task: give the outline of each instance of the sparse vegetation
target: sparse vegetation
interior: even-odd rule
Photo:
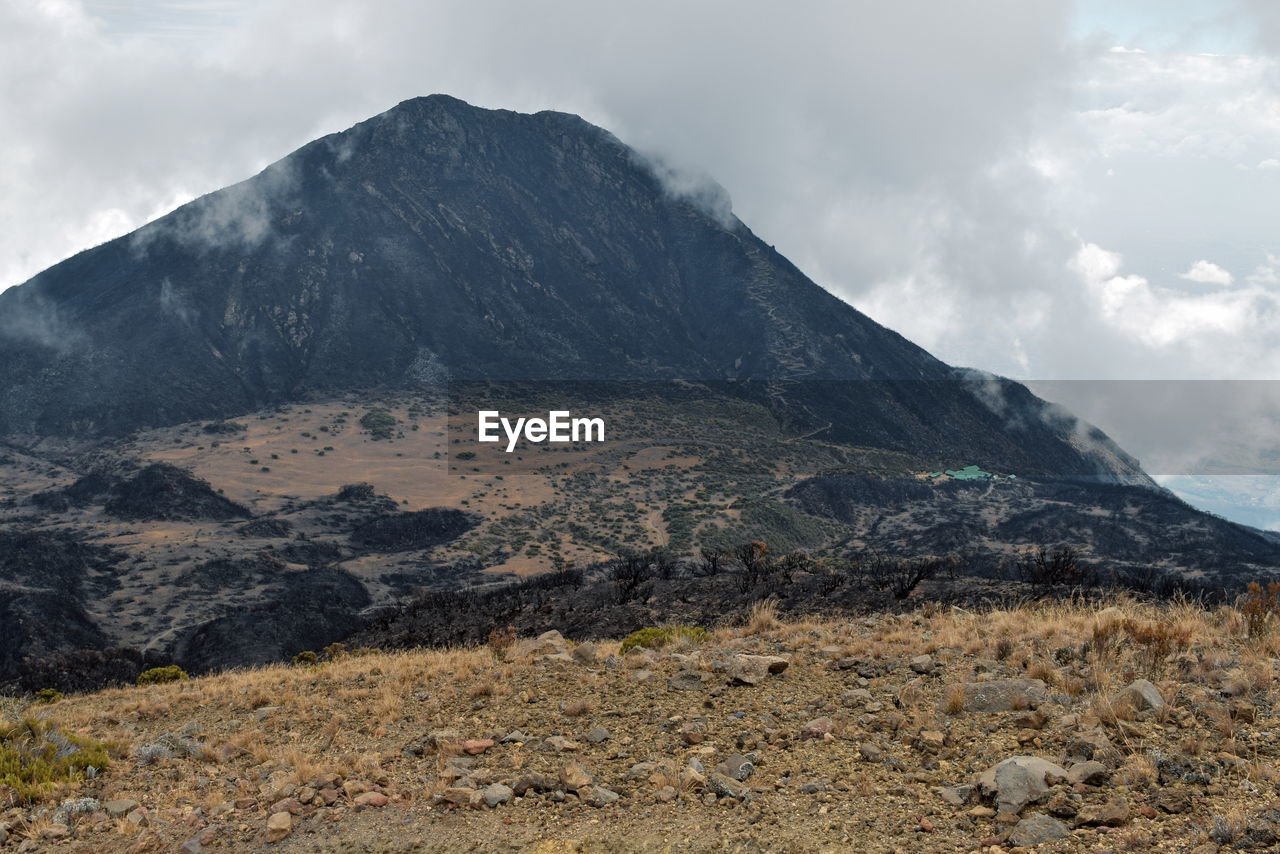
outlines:
[[[1250,582],[1245,593],[1241,598],[1239,605],[1240,611],[1245,620],[1248,637],[1255,639],[1264,637],[1270,633],[1272,620],[1280,611],[1280,581],[1271,581],[1264,585],[1258,582]]]
[[[43,688],[35,692],[34,696],[36,703],[44,705],[52,704],[61,701],[64,696],[61,691],[51,688]]]
[[[10,789],[11,798],[21,803],[42,799],[84,780],[89,768],[99,772],[110,764],[109,745],[62,731],[47,722],[29,719],[16,722],[0,722],[0,793]]]
[[[147,812],[160,815],[206,796],[222,846],[242,851],[262,847],[266,817],[252,787],[265,765],[307,802],[291,826],[324,851],[358,847],[375,827],[428,833],[460,820],[482,841],[545,833],[549,817],[576,839],[609,832],[588,788],[571,806],[532,784],[562,785],[578,762],[599,786],[627,798],[619,832],[679,838],[671,819],[720,821],[771,849],[794,848],[819,833],[854,848],[871,840],[901,849],[969,850],[1046,812],[1043,806],[1014,807],[997,822],[995,795],[969,787],[980,773],[1015,755],[1041,757],[1090,782],[1049,782],[1063,826],[1095,848],[1094,817],[1130,850],[1189,850],[1219,838],[1252,845],[1280,828],[1257,795],[1280,780],[1280,752],[1269,738],[1279,685],[1271,635],[1250,639],[1242,610],[1187,601],[1158,605],[1112,595],[1103,601],[1045,600],[1016,606],[949,608],[934,604],[861,618],[787,617],[774,599],[759,600],[743,619],[710,630],[683,623],[649,627],[626,638],[575,646],[557,635],[499,630],[478,646],[334,657],[322,668],[279,665],[159,686],[144,699],[127,690],[75,696],[43,711],[56,730],[131,740],[128,762],[112,772],[113,783],[144,793]],[[33,796],[51,808],[96,791],[89,773],[71,773]],[[753,805],[790,817],[787,822],[751,822],[722,804],[736,802],[730,770],[747,777]],[[347,820],[358,813],[329,809],[320,791],[341,799],[346,781],[352,792],[375,792],[365,809],[386,809],[386,822]],[[109,854],[127,851],[138,839],[114,833],[115,825],[80,822],[73,834]],[[495,770],[498,785],[525,793],[512,801],[498,788],[491,809],[479,801],[487,786],[456,774],[474,767]],[[815,816],[823,803],[858,820],[857,840]],[[191,832],[176,822],[151,831],[173,848]],[[226,794],[191,782],[214,762]],[[853,764],[858,775],[847,789],[827,784]],[[634,760],[610,762],[625,739]],[[399,748],[422,761],[386,761]],[[477,811],[459,814],[451,798],[462,798]],[[422,719],[447,722],[423,735]],[[616,666],[600,666],[608,655],[624,655]],[[695,745],[701,770],[687,761]],[[926,773],[928,789],[911,788]]]
[[[389,440],[395,437],[396,428],[398,421],[388,410],[380,408],[374,408],[365,412],[359,422],[362,428],[369,432],[372,438],[376,440]]]
[[[642,647],[650,649],[660,649],[676,642],[685,641],[696,644],[707,640],[711,635],[707,630],[696,626],[675,625],[660,627],[649,627],[638,630],[625,637],[621,642],[620,651],[625,653],[636,647]]]
[[[137,685],[142,686],[167,684],[173,682],[186,680],[190,678],[183,669],[176,665],[170,665],[162,667],[156,667],[143,671],[137,678]]]

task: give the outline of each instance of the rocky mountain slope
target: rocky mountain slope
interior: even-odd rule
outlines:
[[[452,458],[468,426],[410,395],[277,407],[230,422],[199,422],[140,433],[72,456],[13,451],[0,468],[0,632],[0,686],[81,690],[132,680],[144,667],[174,661],[194,672],[280,661],[356,633],[377,647],[483,639],[493,627],[558,628],[575,640],[621,633],[670,618],[704,623],[733,615],[768,590],[790,614],[897,607],[870,566],[882,560],[945,559],[956,588],[929,593],[940,601],[966,602],[985,589],[977,579],[1018,579],[1027,552],[1070,547],[1078,554],[1078,573],[1050,581],[1055,590],[1096,583],[1142,590],[1236,592],[1245,581],[1266,577],[1280,558],[1280,546],[1256,533],[1200,513],[1167,494],[1139,486],[998,475],[978,481],[929,476],[932,461],[796,435],[760,404],[719,405],[636,399],[610,421],[631,425],[606,444]],[[726,556],[714,577],[703,568],[700,549],[729,549],[754,541],[767,543],[769,571],[748,580],[739,561]],[[621,601],[613,575],[615,556],[654,549],[664,555]],[[571,566],[585,571],[582,583],[555,588],[494,588]],[[361,425],[369,412],[392,425],[383,439]]]
[[[723,190],[710,185],[676,191],[652,165],[608,133],[572,115],[483,110],[441,95],[410,100],[357,126],[311,143],[242,183],[204,197],[126,236],[79,254],[0,295],[0,434],[95,436],[241,413],[313,392],[431,385],[450,380],[649,382],[658,380],[765,381],[781,384],[728,392],[773,398],[797,423],[824,429],[833,440],[919,453],[929,451],[1030,472],[1142,476],[1137,465],[1102,436],[1047,406],[1017,384],[952,369],[821,289],[731,215]]]
[[[555,632],[518,636],[499,633],[483,646],[393,654],[331,650],[317,661],[69,698],[7,713],[33,722],[0,726],[0,752],[17,744],[60,743],[73,771],[34,800],[0,808],[0,850],[84,852],[431,852],[866,851],[1045,852],[1160,851],[1202,854],[1273,850],[1280,840],[1274,615],[1247,610],[1140,606],[1122,599],[1090,606],[1033,605],[1007,610],[928,609],[848,620],[778,621],[766,605],[740,623],[708,631],[648,632],[643,639],[572,644]],[[101,766],[87,781],[77,757]]]
[[[1098,576],[1128,581],[1144,571],[1233,590],[1280,567],[1280,543],[1197,512],[1155,488],[1136,462],[1102,435],[1012,382],[950,367],[822,290],[736,219],[722,189],[673,177],[606,132],[570,115],[484,110],[439,95],[415,100],[302,148],[247,181],[196,200],[134,233],[79,254],[0,296],[0,685],[78,689],[129,680],[148,665],[173,659],[195,672],[278,661],[363,631],[384,609],[424,592],[476,591],[565,567],[587,568],[601,591],[617,556],[659,548],[681,557],[762,540],[776,557],[950,559],[971,576],[996,577],[1029,549],[1071,546]],[[474,442],[474,410],[498,397],[527,412],[564,406],[608,420],[609,442],[488,452]],[[793,591],[798,613],[817,609],[834,587],[809,573]],[[656,615],[636,610],[607,628]],[[686,594],[720,596],[691,580]],[[983,480],[945,474],[974,467]],[[392,641],[420,632],[413,622]]]

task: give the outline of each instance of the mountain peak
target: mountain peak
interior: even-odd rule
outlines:
[[[907,450],[951,446],[978,462],[1011,452],[1022,468],[1081,461],[1060,425],[1039,417],[1040,402],[1019,386],[998,387],[1036,427],[1015,440],[1003,430],[1000,409],[975,396],[952,369],[817,286],[731,216],[727,195],[717,185],[692,181],[625,146],[606,131],[566,113],[527,114],[479,108],[445,94],[411,99],[350,129],[310,143],[247,181],[204,197],[125,237],[83,253],[1,295],[0,433],[101,434],[239,413],[316,392],[416,386],[425,374],[459,379],[836,383],[838,389],[810,387],[797,411],[832,421],[841,440]],[[1114,456],[1085,468],[1115,469]]]

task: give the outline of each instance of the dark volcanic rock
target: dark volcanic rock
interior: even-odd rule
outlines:
[[[105,500],[118,481],[106,472],[93,472],[80,478],[73,483],[61,489],[36,494],[31,497],[31,502],[42,509],[53,512],[65,511],[72,506],[81,507]]]
[[[39,659],[50,654],[86,648],[101,648],[107,645],[107,639],[74,599],[57,590],[29,590],[0,588],[0,684],[16,679],[24,670],[28,660]]]
[[[45,588],[77,598],[87,594],[103,594],[117,587],[113,569],[121,557],[107,547],[80,542],[71,535],[38,531],[0,531],[0,581],[31,588]]]
[[[332,568],[320,568],[290,574],[297,577],[281,581],[265,604],[235,611],[182,632],[172,647],[172,657],[187,670],[199,672],[235,666],[259,665],[278,661],[304,650],[317,650],[350,634],[360,623],[359,612],[371,602],[367,592],[357,580],[344,571]]]
[[[1135,462],[1097,433],[1094,451],[1081,451],[1071,441],[1077,426],[1015,383],[952,369],[817,286],[733,216],[724,190],[709,184],[694,193],[672,190],[649,163],[613,136],[573,115],[477,109],[447,96],[415,98],[346,131],[310,143],[246,182],[203,197],[124,237],[74,256],[0,295],[0,434],[119,434],[134,428],[230,415],[306,394],[463,380],[790,382],[789,387],[738,388],[776,407],[781,418],[835,441],[994,464],[1016,471],[1117,473],[1145,481]]]
[[[66,651],[43,652],[37,656],[27,658],[17,670],[4,672],[0,677],[0,687],[30,693],[49,687],[62,692],[91,692],[114,686],[134,685],[141,671],[171,663],[167,657],[155,651],[144,651],[127,647],[116,647],[104,650],[93,648],[77,648]],[[64,635],[64,643],[97,641],[97,634],[91,630]]]
[[[186,471],[164,463],[157,463],[144,468],[134,476],[115,485],[104,508],[107,513],[122,519],[161,521],[184,520],[213,520],[217,521],[250,517],[249,510],[216,493],[206,481],[195,478]]]
[[[258,585],[274,583],[287,570],[280,559],[273,557],[269,552],[245,559],[218,558],[193,567],[185,571],[176,579],[175,584],[181,587],[194,587],[210,591],[251,588]]]
[[[424,510],[374,518],[359,525],[350,535],[351,542],[357,546],[382,551],[403,551],[430,548],[457,538],[478,524],[470,514],[452,508],[430,508]]]
[[[292,525],[285,520],[273,519],[258,519],[240,526],[238,530],[242,536],[260,538],[282,538],[289,537],[292,533]]]
[[[99,545],[80,542],[70,535],[35,531],[0,531],[0,684],[11,683],[29,670],[33,662],[55,653],[64,653],[84,648],[101,648],[107,645],[107,638],[88,616],[81,604],[89,598],[106,595],[118,587],[115,569],[121,558],[115,551]]]

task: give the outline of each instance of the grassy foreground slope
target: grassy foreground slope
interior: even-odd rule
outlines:
[[[671,644],[652,649],[621,642],[570,644],[553,633],[530,639],[495,632],[490,643],[472,648],[344,655],[331,650],[332,661],[240,671],[167,684],[75,696],[24,710],[47,727],[112,746],[117,758],[94,776],[3,812],[5,850],[105,852],[164,851],[881,851],[1269,851],[1280,839],[1276,700],[1277,642],[1265,593],[1251,607],[1204,610],[1191,605],[1039,604],[985,613],[940,608],[861,619],[780,622],[764,602],[745,625],[671,633]]]

